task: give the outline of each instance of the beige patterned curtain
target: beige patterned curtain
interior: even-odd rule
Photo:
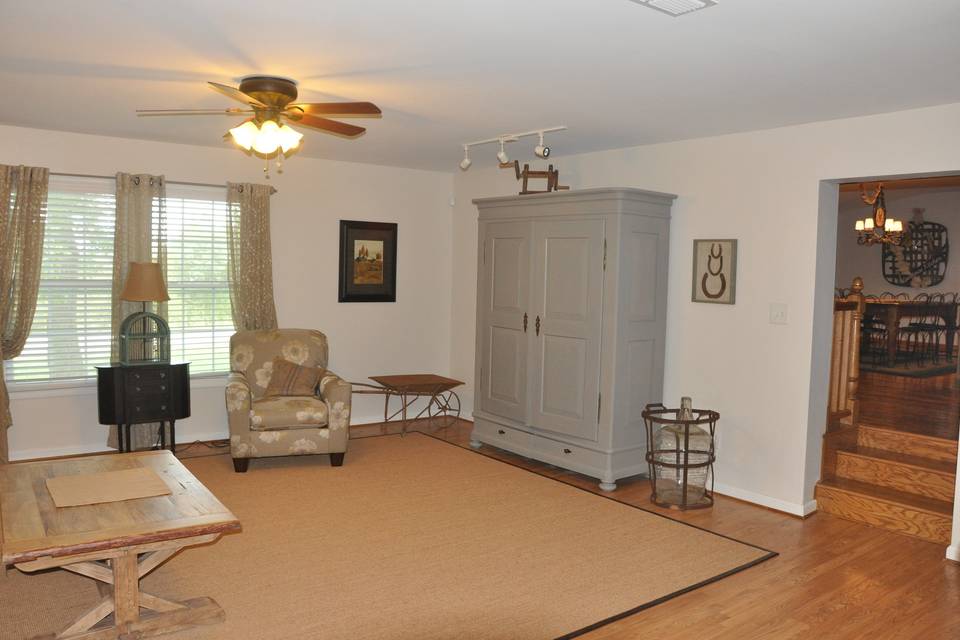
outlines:
[[[116,211],[112,291],[112,337],[111,359],[115,361],[119,358],[119,347],[118,336],[121,323],[129,314],[141,311],[144,303],[123,301],[119,297],[125,282],[130,262],[159,262],[165,278],[167,265],[164,232],[166,199],[164,176],[138,175],[118,173],[116,177]],[[134,425],[131,429],[132,449],[154,446],[158,438],[159,423]],[[157,307],[152,311],[166,318],[166,303],[148,303]],[[116,430],[113,426],[108,437],[108,446],[117,447]]]
[[[272,279],[272,260],[270,230],[270,197],[274,188],[266,185],[228,183],[228,215],[227,220],[228,256],[228,274],[233,321],[236,330],[252,330],[273,329],[277,327],[277,322]]]
[[[49,172],[47,168],[0,165],[0,463],[8,462],[7,430],[12,424],[8,397],[3,374],[3,362],[19,355],[29,335],[35,311],[40,276],[48,190]]]

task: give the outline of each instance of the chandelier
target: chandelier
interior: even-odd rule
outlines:
[[[857,220],[855,224],[855,230],[858,234],[857,244],[868,246],[880,243],[899,245],[904,241],[903,221],[887,217],[883,185],[881,182],[872,196],[867,194],[862,184],[861,187],[861,198],[864,203],[873,207],[872,216]]]

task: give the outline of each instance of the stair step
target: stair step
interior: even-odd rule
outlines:
[[[956,464],[958,441],[918,434],[877,426],[862,424],[858,426],[857,442],[859,447],[887,451]]]
[[[837,450],[836,475],[840,478],[862,482],[948,502],[953,500],[956,480],[954,463],[878,449],[859,447],[853,450]]]
[[[816,497],[819,509],[842,518],[860,522],[945,545],[949,544],[952,522],[952,503],[852,480],[839,478],[819,482],[816,489]]]

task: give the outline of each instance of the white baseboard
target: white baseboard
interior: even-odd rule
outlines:
[[[116,450],[106,447],[106,433],[105,429],[102,433],[103,438],[100,442],[77,444],[71,446],[14,450],[10,452],[10,461],[22,461],[58,457],[90,454],[114,451]],[[185,445],[195,441],[206,441],[221,440],[229,438],[229,434],[226,424],[222,429],[199,432],[178,430],[178,445]],[[378,424],[382,422],[382,415],[354,416],[354,425],[371,424]]]
[[[720,483],[715,483],[715,493],[741,500],[800,517],[804,517],[816,510],[816,501],[811,501],[804,504],[787,502],[782,500]]]
[[[65,447],[18,450],[11,451],[10,461],[19,461],[98,453],[116,451],[106,446],[106,431],[103,431],[103,441],[96,444],[90,443]],[[228,438],[227,429],[220,431],[215,431],[199,433],[190,432],[187,439],[178,439],[178,447],[196,441],[207,441],[220,440]]]
[[[946,551],[946,558],[956,562],[960,562],[960,544],[955,544],[948,547]]]
[[[105,443],[97,445],[88,444],[65,447],[36,449],[14,450],[10,451],[10,461],[26,461],[46,458],[88,454],[112,451],[113,449],[108,448]]]

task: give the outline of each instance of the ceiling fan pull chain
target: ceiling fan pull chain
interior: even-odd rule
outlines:
[[[270,180],[269,167],[269,159],[265,157],[264,162],[264,167],[263,172],[264,170],[265,178],[266,180]]]
[[[282,150],[279,150],[277,157],[277,173],[282,175],[283,171],[283,164],[284,154]]]

